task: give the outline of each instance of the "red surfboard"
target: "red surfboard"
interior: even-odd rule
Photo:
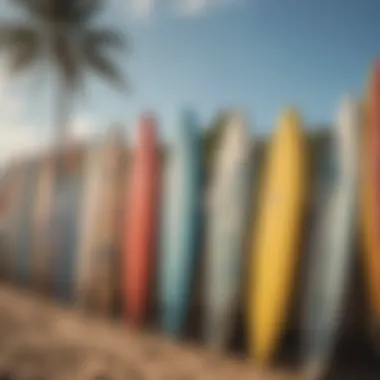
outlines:
[[[124,264],[122,277],[123,281],[123,291],[125,310],[125,314],[127,321],[135,325],[141,324],[147,313],[149,288],[154,258],[156,218],[157,197],[159,188],[158,181],[159,158],[156,133],[156,120],[152,115],[146,114],[140,118],[137,140],[132,156],[129,187],[127,185],[126,214],[126,219],[124,241]]]

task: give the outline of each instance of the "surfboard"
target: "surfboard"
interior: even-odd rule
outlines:
[[[297,111],[293,109],[287,109],[282,115],[279,121],[279,125],[272,139],[266,159],[266,166],[258,206],[257,225],[255,231],[248,278],[248,308],[247,312],[249,336],[248,340],[250,352],[258,364],[264,365],[272,358],[275,352],[285,325],[290,305],[299,254],[299,244],[305,204],[306,190],[306,160],[305,143],[302,131],[302,121]]]
[[[4,256],[3,260],[4,270],[4,276],[11,281],[15,279],[16,254],[19,238],[18,229],[21,211],[20,210],[21,200],[24,183],[24,168],[21,162],[11,163],[9,170],[7,177],[8,177],[7,192],[7,202],[6,215],[4,223]]]
[[[90,309],[102,314],[110,313],[114,302],[116,281],[114,273],[117,269],[116,260],[118,241],[119,224],[121,220],[120,209],[120,199],[121,193],[120,184],[123,178],[123,140],[125,136],[112,132],[102,140],[92,142],[88,148],[84,162],[83,183],[83,192],[81,198],[80,221],[78,226],[80,238],[77,246],[76,269],[76,305],[81,308]]]
[[[32,241],[32,233],[33,207],[35,200],[36,182],[37,170],[38,168],[36,159],[33,157],[32,159],[28,159],[23,163],[24,167],[24,181],[22,187],[22,193],[20,199],[20,211],[18,229],[18,242],[16,256],[16,281],[22,285],[28,285],[31,278],[31,271],[32,257],[30,248]]]
[[[353,247],[355,235],[355,226],[357,211],[357,201],[359,170],[359,138],[361,122],[361,109],[359,103],[348,97],[342,103],[337,118],[333,139],[331,159],[323,170],[328,189],[325,203],[320,205],[322,214],[315,229],[318,238],[314,240],[307,273],[308,279],[304,296],[304,313],[303,350],[305,370],[309,373],[322,373],[331,358],[336,341],[342,314],[348,293],[349,277],[352,272]]]
[[[8,177],[8,172],[6,167],[2,167],[0,171],[0,253],[1,251],[0,260],[0,280],[6,279],[7,256],[6,233],[7,211],[7,203]]]
[[[53,295],[60,301],[64,303],[70,303],[74,301],[75,295],[76,257],[76,251],[78,235],[78,221],[80,206],[82,188],[81,157],[81,151],[79,147],[73,146],[69,146],[67,151],[60,153],[58,170],[54,198],[53,217],[52,222],[53,232],[52,241],[54,242],[52,263],[53,267],[53,281],[52,286]]]
[[[95,141],[90,144],[85,153],[83,173],[83,190],[79,214],[79,222],[78,226],[80,233],[80,237],[77,248],[76,257],[75,292],[75,303],[77,307],[86,309],[90,307],[91,283],[93,257],[95,246],[96,223],[98,216],[99,204],[101,197],[101,187],[102,161],[104,148],[101,141]]]
[[[370,80],[365,107],[365,113],[363,134],[362,177],[361,206],[361,223],[363,239],[363,259],[371,312],[371,329],[375,335],[380,336],[380,224],[379,209],[380,203],[378,183],[378,177],[380,161],[380,60],[378,60],[374,67]]]
[[[204,334],[206,342],[209,346],[218,349],[225,348],[231,335],[231,330],[234,324],[242,282],[242,274],[243,252],[247,229],[251,168],[250,162],[251,144],[250,136],[241,112],[234,111],[228,115],[225,128],[219,144],[215,147],[216,151],[213,174],[208,194],[210,202],[208,212],[208,221],[204,278]]]
[[[33,213],[32,232],[32,243],[31,247],[32,259],[32,266],[31,264],[33,286],[36,290],[46,294],[50,286],[51,282],[52,247],[50,239],[50,228],[54,189],[54,175],[55,175],[53,158],[51,153],[43,156],[39,159],[36,182],[36,188],[35,201]]]
[[[190,111],[185,111],[175,133],[175,137],[165,164],[163,183],[162,227],[158,279],[158,301],[161,323],[163,331],[171,335],[177,335],[181,333],[184,326],[189,308],[192,281],[197,257],[198,232],[200,215],[201,193],[201,159],[200,155],[201,149],[199,126],[196,115]]]
[[[137,140],[133,153],[130,177],[130,184],[127,190],[127,214],[125,237],[123,274],[126,319],[136,325],[140,324],[146,315],[148,304],[149,289],[151,282],[152,267],[154,263],[155,245],[155,234],[157,210],[159,156],[157,147],[156,122],[154,115],[142,115],[139,125]]]
[[[101,162],[100,183],[100,192],[101,196],[98,203],[98,213],[96,217],[97,222],[95,226],[93,261],[91,265],[91,289],[90,300],[92,310],[102,315],[108,315],[112,312],[115,305],[116,297],[116,291],[120,288],[119,279],[116,273],[120,272],[121,258],[121,240],[120,233],[122,226],[122,205],[125,174],[125,155],[124,134],[119,129],[111,130],[104,143]]]

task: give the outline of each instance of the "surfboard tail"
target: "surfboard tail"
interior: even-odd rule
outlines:
[[[227,347],[229,340],[231,336],[231,327],[229,318],[225,315],[221,314],[222,315],[210,315],[204,325],[204,329],[205,343],[207,347],[213,350],[221,350]]]
[[[304,379],[309,380],[317,380],[322,379],[325,374],[326,370],[326,367],[322,361],[311,361],[313,362],[308,362],[303,369]]]
[[[261,336],[256,339],[255,344],[252,349],[252,355],[255,359],[258,366],[265,367],[270,364],[270,362],[276,350],[276,343],[275,339],[268,339],[267,335],[262,334]]]
[[[161,314],[162,318],[161,323],[162,328],[167,334],[175,336],[179,335],[182,331],[184,327],[185,323],[185,311],[183,306],[174,304],[164,304]]]
[[[379,316],[375,318],[374,319],[371,323],[370,330],[370,335],[374,345],[377,355],[379,355],[380,357],[380,316]]]
[[[131,289],[127,292],[126,303],[126,317],[129,323],[136,326],[141,325],[144,319],[146,314],[147,304],[147,294],[144,289]]]
[[[212,349],[219,350],[225,349],[228,345],[232,337],[234,326],[235,318],[237,314],[238,293],[237,289],[232,289],[234,286],[233,281],[226,281],[227,284],[230,284],[229,289],[225,287],[215,277],[212,281],[210,272],[209,277],[210,282],[204,292],[206,296],[204,303],[203,335],[207,346]]]

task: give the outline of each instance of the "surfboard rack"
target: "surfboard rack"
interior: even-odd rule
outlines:
[[[124,379],[134,380],[177,379],[199,380],[204,379],[230,379],[236,380],[245,379],[266,380],[287,379],[288,375],[281,371],[261,372],[251,364],[237,359],[231,359],[215,353],[180,344],[154,334],[138,333],[127,328],[120,322],[109,322],[57,306],[48,301],[2,284],[0,288],[0,379],[44,379],[48,380],[61,379],[101,380]],[[288,378],[295,378],[294,374]]]

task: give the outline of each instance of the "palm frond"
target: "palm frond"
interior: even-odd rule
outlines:
[[[42,19],[49,19],[52,12],[53,7],[52,5],[54,4],[55,0],[13,0],[13,2],[17,4],[21,8],[27,11],[32,15],[35,17]]]
[[[112,82],[116,85],[121,88],[125,88],[126,84],[122,74],[120,70],[116,66],[109,58],[105,56],[103,51],[97,47],[100,47],[97,45],[86,44],[83,51],[86,64],[91,68],[98,74],[104,77]]]
[[[64,32],[63,33],[57,29],[53,35],[52,42],[52,53],[55,60],[63,76],[70,86],[76,87],[74,86],[80,76],[80,69],[79,71],[80,63],[80,58],[76,49],[76,44],[74,44],[72,40],[70,35]]]
[[[13,53],[10,57],[10,72],[15,75],[25,70],[30,68],[37,60],[39,56],[37,47],[33,45],[28,45],[13,52]]]
[[[21,7],[27,10],[35,17],[51,22],[65,22],[81,24],[81,23],[85,23],[102,10],[105,4],[105,0],[12,0],[15,2]]]
[[[110,48],[115,48],[121,50],[125,50],[127,46],[125,38],[119,33],[113,30],[109,29],[92,29],[84,31],[84,44],[88,45],[92,48],[96,48],[98,49],[112,47]]]
[[[36,30],[32,27],[21,25],[14,25],[13,23],[8,25],[0,25],[0,48],[4,48],[8,49],[12,47],[22,45],[26,45],[38,39],[38,34]]]
[[[0,52],[6,53],[9,57],[10,61],[10,68],[12,73],[17,73],[27,68],[33,63],[40,53],[40,44],[41,42],[40,37],[37,31],[31,27],[18,25],[15,26],[0,26]]]
[[[105,0],[77,0],[74,5],[72,18],[74,22],[81,24],[86,23],[103,10],[105,5]]]

